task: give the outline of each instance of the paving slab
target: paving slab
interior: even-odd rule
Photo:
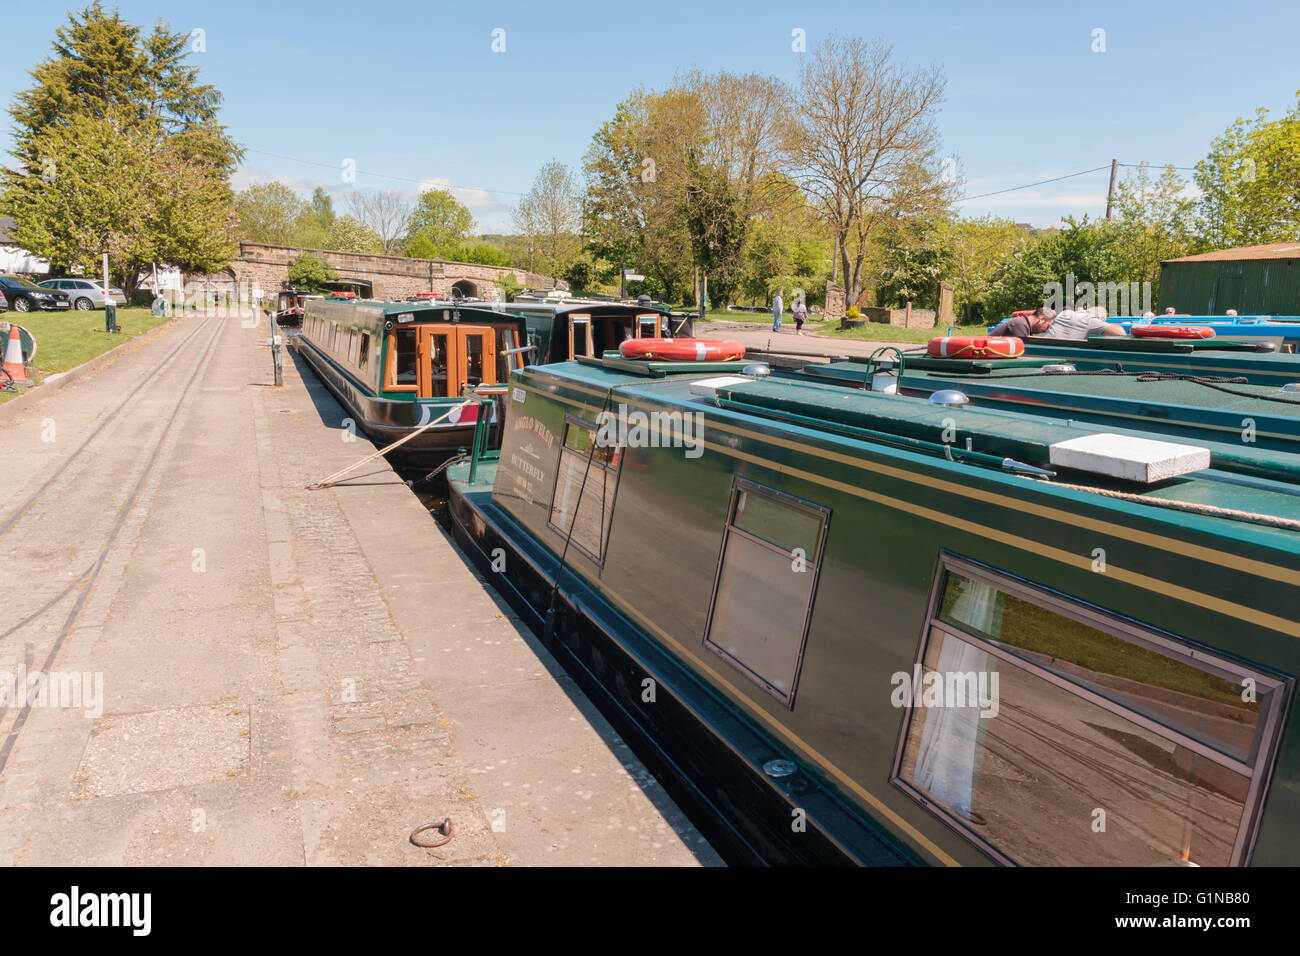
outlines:
[[[712,865],[718,858],[520,620],[470,567],[421,502],[381,458],[336,487],[308,492],[307,483],[361,458],[372,446],[345,438],[342,411],[310,372],[289,357],[283,388],[273,387],[265,328],[247,328],[236,315],[190,315],[126,354],[0,419],[0,484],[9,491],[0,518],[11,597],[0,625],[0,669],[83,674],[102,681],[102,699],[0,709],[0,821],[0,863],[83,865]],[[452,818],[454,838],[442,848],[424,850],[409,843],[411,829]],[[519,768],[518,779],[495,772],[508,760]]]

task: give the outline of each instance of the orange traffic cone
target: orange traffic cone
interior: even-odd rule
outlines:
[[[15,384],[31,384],[25,374],[20,334],[17,324],[11,324],[9,337],[5,353],[3,367]]]

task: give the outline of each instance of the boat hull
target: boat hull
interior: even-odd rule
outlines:
[[[310,342],[299,338],[296,349],[320,380],[342,405],[346,414],[366,436],[382,447],[396,442],[460,403],[454,399],[439,401],[395,401],[373,396],[361,390],[322,352]],[[436,465],[454,454],[471,447],[474,437],[474,423],[448,422],[433,425],[387,456],[393,461],[414,466]]]
[[[491,503],[491,469],[472,486],[466,482],[467,466],[461,463],[450,472],[449,516],[456,542],[522,616],[727,862],[744,865],[912,865],[917,859],[862,819],[802,772],[776,779],[764,772],[764,763],[786,756],[695,680],[681,664],[596,594],[566,574],[555,594],[554,611],[549,616],[556,563],[554,556],[536,547],[525,531]]]

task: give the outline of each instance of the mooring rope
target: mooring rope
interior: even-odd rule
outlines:
[[[340,480],[342,476],[400,446],[447,418],[452,412],[470,405],[477,404],[475,400],[467,400],[457,405],[453,406],[437,418],[417,428],[391,444],[328,476],[306,486],[307,490],[318,490],[328,487]]]

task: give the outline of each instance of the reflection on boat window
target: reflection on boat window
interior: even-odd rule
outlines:
[[[433,332],[429,336],[430,388],[430,397],[448,396],[448,350],[447,346],[448,334]]]
[[[792,708],[815,591],[829,511],[821,506],[788,496],[745,479],[735,481],[704,643],[788,706]]]
[[[1023,865],[1147,865],[1185,861],[1208,866],[1244,862],[1263,789],[1272,750],[1283,684],[1275,678],[1199,653],[1164,635],[1148,632],[1063,599],[956,561],[957,568],[941,566],[935,610],[917,667],[908,677],[904,728],[895,781],[1000,860]]]
[[[465,384],[471,387],[477,386],[483,382],[483,336],[479,334],[468,334],[465,338]]]
[[[363,369],[368,367],[370,344],[370,332],[362,332],[360,340],[360,350],[358,367]]]
[[[571,543],[598,563],[603,563],[617,485],[620,448],[596,444],[596,425],[571,417],[566,422],[565,431],[550,512],[549,525],[559,534],[571,537]]]
[[[1249,759],[1261,711],[1268,704],[1268,688],[1258,688],[1244,701],[1242,686],[1231,678],[1197,666],[1188,659],[1150,649],[960,575],[950,573],[940,605],[940,619],[960,626],[1070,681],[1243,761]],[[963,620],[962,608],[971,606],[970,595],[989,591],[990,610],[985,621]]]
[[[417,385],[417,349],[416,340],[417,330],[413,327],[400,327],[394,330],[392,337],[395,354],[395,371],[394,384],[412,386]]]

